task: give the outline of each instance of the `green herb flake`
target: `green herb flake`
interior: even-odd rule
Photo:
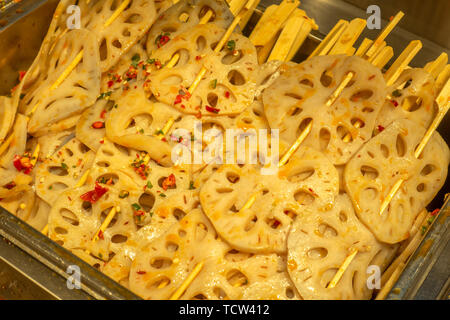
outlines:
[[[131,205],[135,211],[137,211],[141,209],[141,206],[139,204],[135,203],[134,203]]]
[[[152,181],[147,181],[146,187],[149,189],[153,188],[153,186],[151,182]]]
[[[61,166],[62,168],[67,170],[68,168],[67,163],[66,165],[63,161],[61,164]]]
[[[161,197],[165,198],[166,196],[166,194],[162,193],[161,192],[160,197]]]
[[[129,192],[125,190],[122,190],[119,194],[119,198],[123,199],[128,197],[129,196]]]
[[[190,181],[189,190],[195,190],[196,188],[194,186],[194,182],[192,181]]]
[[[231,51],[234,51],[235,49],[236,44],[234,40],[229,40],[227,43],[227,49]]]
[[[132,62],[131,65],[136,68],[138,65],[140,60],[140,56],[137,52],[132,58]]]
[[[210,86],[213,90],[214,89],[217,87],[217,79],[215,79],[210,82]]]
[[[400,90],[397,89],[393,91],[392,94],[394,97],[400,97],[402,95],[400,91]]]
[[[108,91],[108,92],[101,93],[98,98],[98,99],[102,99],[110,97],[112,93],[112,91]]]

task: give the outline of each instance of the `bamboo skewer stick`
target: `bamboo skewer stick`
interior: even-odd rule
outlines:
[[[433,61],[426,64],[424,68],[426,72],[428,72],[436,79],[448,63],[448,57],[447,53],[443,52],[437,59]]]
[[[391,86],[405,69],[418,52],[422,47],[422,42],[419,40],[413,40],[404,50],[394,62],[384,75],[387,86]]]
[[[404,16],[404,13],[400,10],[386,26],[382,31],[373,44],[368,50],[365,55],[369,58],[373,56],[378,49],[386,38]]]
[[[373,43],[373,40],[366,38],[364,38],[362,42],[358,48],[355,53],[355,56],[363,57],[366,53],[367,51]]]
[[[309,59],[315,56],[326,55],[332,48],[334,46],[341,35],[345,30],[347,27],[349,23],[347,21],[343,20],[339,20],[337,24],[334,26],[323,40],[315,49],[310,55],[308,58]]]
[[[178,300],[184,292],[192,282],[202,269],[204,265],[204,261],[201,261],[195,266],[193,270],[185,280],[182,284],[174,293],[170,298],[170,300]]]
[[[328,285],[327,288],[334,288],[338,283],[342,277],[348,267],[351,263],[355,257],[357,255],[358,251],[357,249],[352,249],[351,252],[344,261],[342,265],[341,265],[333,278]]]
[[[366,26],[366,20],[358,18],[351,20],[347,27],[341,35],[336,43],[327,55],[332,55],[347,54],[348,50],[352,47],[362,33]]]

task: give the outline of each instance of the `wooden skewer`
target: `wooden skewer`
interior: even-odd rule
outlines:
[[[357,249],[352,249],[351,253],[347,257],[344,261],[343,263],[338,270],[333,278],[328,285],[327,288],[334,288],[340,280],[348,267],[355,257],[357,255],[358,251]]]
[[[410,43],[399,56],[394,62],[384,75],[386,82],[387,86],[391,86],[398,78],[411,61],[422,47],[422,42],[419,40],[415,40],[410,42]]]
[[[390,33],[403,17],[404,13],[400,10],[386,26],[382,31],[374,42],[372,46],[370,47],[366,53],[366,56],[369,58],[373,56],[378,49],[382,44],[383,42]]]
[[[439,93],[440,92],[450,77],[450,65],[446,65],[444,69],[438,76],[435,83],[436,89]]]
[[[337,24],[334,26],[323,40],[315,49],[310,55],[308,58],[309,59],[315,56],[326,55],[336,43],[339,38],[348,26],[348,22],[344,20],[339,20]]]
[[[178,289],[176,290],[170,298],[170,300],[178,300],[187,288],[192,282],[202,269],[204,265],[204,261],[201,261],[195,266],[193,270]]]
[[[378,68],[382,70],[384,67],[391,59],[394,55],[393,47],[387,46],[373,59],[372,64],[374,65]]]
[[[426,64],[424,68],[426,72],[428,72],[436,79],[448,63],[448,57],[447,53],[443,52],[437,59],[433,61]]]
[[[373,40],[366,38],[364,38],[361,44],[358,48],[355,54],[355,56],[363,57],[366,53],[367,51],[373,43]]]
[[[272,48],[272,44],[270,44],[271,52],[267,61],[276,60],[285,61],[289,61],[293,58],[300,47],[304,42],[312,29],[318,29],[318,28],[313,19],[308,18],[304,10],[296,9],[288,19],[283,27],[279,36]],[[263,52],[268,52],[270,48],[266,48]]]
[[[415,158],[419,158],[423,150],[444,117],[448,110],[450,106],[449,100],[450,98],[450,80],[448,80],[446,84],[436,99],[439,109],[438,113],[419,144],[414,153]],[[388,194],[384,199],[381,205],[379,214],[382,215],[386,209],[400,187],[404,181],[403,179],[399,179],[393,186]]]
[[[351,20],[347,27],[341,35],[336,43],[333,47],[328,54],[331,55],[347,54],[348,50],[352,47],[362,33],[366,26],[366,20],[358,18]]]
[[[367,59],[368,62],[373,63],[373,61],[386,46],[387,44],[384,40],[382,43],[371,57]]]
[[[3,143],[0,147],[0,155],[7,150],[12,141],[14,137],[14,133],[11,133],[10,135]]]
[[[283,0],[279,6],[273,5],[267,8],[261,18],[258,22],[249,38],[250,41],[257,47],[263,47],[276,36],[277,32],[279,31],[283,24],[299,5],[299,1],[297,0],[292,1],[288,0]]]

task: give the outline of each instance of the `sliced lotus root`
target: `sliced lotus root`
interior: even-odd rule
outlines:
[[[120,96],[125,88],[132,87],[133,79],[140,81],[145,77],[145,73],[144,64],[147,64],[148,58],[145,46],[147,38],[147,35],[146,35],[130,48],[129,51],[122,55],[117,63],[112,66],[107,72],[103,73],[101,83],[101,91],[106,92],[113,91],[111,97]]]
[[[57,152],[52,156],[44,160],[36,169],[35,184],[36,194],[50,205],[55,202],[63,190],[74,187],[82,177],[85,171],[91,167],[95,154],[82,143],[78,139],[74,138],[66,144]]]
[[[107,191],[94,203],[89,202],[81,199],[82,195],[95,189],[95,185],[92,183],[79,188],[68,189],[62,193],[56,202],[52,206],[49,217],[49,237],[69,250],[79,249],[83,250],[87,250],[95,256],[105,261],[109,260],[110,254],[118,252],[127,240],[137,229],[135,222],[135,211],[132,203],[128,197],[121,197],[121,190],[127,190],[130,194],[138,191],[134,183],[124,174],[117,172],[120,182],[114,185],[98,184],[103,188],[107,188]],[[107,227],[105,231],[99,234],[99,239],[93,243],[92,239],[105,219],[114,207],[116,211],[114,217]]]
[[[21,103],[28,113],[35,111],[32,115],[28,126],[29,132],[33,133],[79,113],[85,108],[94,103],[99,93],[100,74],[98,49],[97,49],[95,36],[86,30],[82,29],[70,31],[57,42],[55,47],[51,52],[49,56],[43,56],[42,59],[46,59],[46,64],[48,67],[48,72],[37,87],[25,95]],[[82,59],[74,69],[57,88],[52,90],[51,88],[58,78],[69,66],[82,49],[83,55]]]
[[[51,207],[48,203],[36,196],[36,200],[33,209],[28,217],[25,221],[30,225],[37,230],[41,230],[47,225],[48,221],[49,213],[50,213]]]
[[[246,254],[230,248],[223,256],[216,257],[215,260],[210,259],[199,274],[186,290],[181,299],[197,299],[220,300],[230,299],[259,300],[287,300],[300,298],[286,271],[286,265],[284,259],[275,254],[260,255]]]
[[[349,198],[345,193],[337,197],[334,207],[328,211],[321,211],[311,207],[294,221],[287,240],[288,254],[287,267],[289,274],[300,294],[305,299],[325,299],[330,300],[367,299],[371,298],[372,292],[367,285],[367,268],[372,265],[378,266],[382,272],[386,264],[386,258],[391,257],[392,247],[378,242],[372,234],[357,218]],[[327,287],[345,260],[356,249],[357,253],[337,283],[334,287]]]
[[[65,119],[59,121],[49,126],[46,126],[32,134],[34,135],[33,136],[37,138],[48,135],[57,134],[63,132],[69,131],[69,130],[73,132],[75,129],[75,127],[81,117],[81,112],[80,114],[76,114]]]
[[[151,219],[150,223],[141,228],[129,238],[122,249],[106,264],[102,266],[101,270],[113,279],[128,286],[128,280],[132,261],[136,258],[137,251],[146,246],[152,241],[160,237],[169,230],[169,228],[199,205],[198,197],[195,191],[184,191],[169,197],[156,208],[152,210],[154,213]]]
[[[265,113],[271,128],[280,130],[280,139],[285,141],[286,145],[292,145],[309,122],[313,121],[312,129],[303,144],[324,152],[335,164],[345,164],[364,142],[371,138],[376,118],[386,96],[386,87],[381,71],[368,62],[358,57],[340,56],[325,56],[315,57],[287,70],[272,83],[263,93],[263,100]],[[334,103],[330,107],[326,107],[326,102],[345,77],[350,71],[355,74],[352,80]]]
[[[216,235],[214,229],[203,214],[200,209],[195,209],[174,225],[161,237],[152,242],[137,253],[136,258],[132,264],[129,281],[130,289],[137,294],[146,299],[168,299],[183,282],[196,265],[200,262],[222,255],[228,246],[223,242],[216,240]]]
[[[283,298],[291,296],[293,286],[290,282],[279,257],[275,254],[255,256],[251,254],[242,253],[232,249],[224,242],[217,238],[214,229],[200,210],[194,210],[176,224],[172,226],[166,234],[152,242],[138,253],[131,269],[130,276],[130,289],[146,299],[167,299],[182,283],[200,261],[204,262],[204,266],[200,272],[181,297],[181,299],[236,299],[244,297],[250,299],[260,297],[260,299]]]
[[[12,214],[16,216],[22,220],[27,221],[30,217],[33,211],[33,208],[35,204],[36,198],[35,194],[33,190],[30,186],[26,185],[22,185],[21,190],[12,195],[8,197],[2,198],[0,201],[0,206],[2,207]]]
[[[171,68],[162,68],[152,71],[149,77],[149,87],[156,98],[160,101],[173,106],[182,112],[191,114],[214,115],[222,115],[237,114],[251,104],[254,98],[256,88],[255,73],[258,67],[255,48],[251,42],[243,36],[238,34],[232,34],[228,43],[219,53],[214,53],[213,49],[224,34],[225,30],[213,24],[206,24],[197,26],[171,40],[163,47],[155,51],[152,57],[164,64],[171,60],[172,56],[177,53],[180,55],[179,61]],[[200,70],[204,66],[207,71],[193,93],[189,94],[186,89],[190,87]]]
[[[313,203],[324,209],[331,206],[338,191],[338,177],[337,172],[333,166],[322,154],[309,148],[301,148],[292,157],[288,164],[280,169],[277,175],[263,175],[254,167],[249,166],[225,165],[218,169],[203,186],[200,192],[200,196],[202,207],[208,217],[212,222],[218,233],[233,247],[243,251],[268,253],[273,252],[282,253],[286,251],[285,240],[292,221],[305,207]],[[256,195],[255,201],[248,209],[241,209],[253,195]]]
[[[115,103],[113,100],[99,99],[92,107],[84,111],[79,120],[76,127],[76,137],[93,151],[97,151],[101,146],[104,142],[104,138],[106,134],[105,123],[107,117],[110,111],[114,107]]]
[[[81,27],[88,29],[96,35],[100,52],[101,68],[102,72],[106,72],[118,62],[119,58],[131,48],[148,30],[156,19],[155,1],[151,0],[133,0],[115,19],[110,25],[106,26],[105,25],[120,4],[120,2],[115,0],[89,1],[83,0],[78,4],[82,13]]]
[[[8,148],[4,153],[0,154],[0,168],[11,170],[17,173],[18,172],[15,167],[13,163],[14,157],[17,155],[21,156],[25,153],[26,149],[27,135],[27,121],[26,117],[20,114],[17,114],[16,118],[11,134],[13,137],[11,142]]]
[[[9,131],[12,127],[13,126],[16,113],[16,108],[14,108],[12,103],[11,98],[6,97],[4,96],[0,96],[0,144],[4,141]]]
[[[90,173],[89,180],[101,182],[111,180],[111,184],[115,185],[118,179],[118,173],[122,173],[128,176],[138,188],[140,191],[135,194],[130,193],[129,197],[133,202],[140,203],[145,209],[145,214],[139,222],[140,226],[148,223],[151,218],[151,212],[161,204],[165,202],[167,198],[174,194],[180,193],[190,188],[190,172],[189,168],[179,166],[170,168],[164,167],[151,160],[144,166],[145,155],[134,150],[125,148],[113,143],[106,141],[97,153],[92,167]],[[126,188],[120,191],[127,192]]]
[[[212,10],[213,14],[208,22],[213,23],[220,27],[225,29],[230,25],[234,18],[225,1],[221,0],[210,1],[202,0],[182,0],[163,13],[159,17],[152,26],[149,32],[146,46],[149,57],[157,49],[163,46],[172,39],[198,25],[202,17],[206,14],[208,10]]]
[[[345,187],[355,205],[358,216],[369,229],[374,233],[378,240],[389,243],[396,243],[408,238],[411,227],[417,215],[434,197],[445,182],[450,156],[448,147],[439,134],[435,133],[423,151],[419,159],[414,158],[414,150],[424,135],[426,130],[410,120],[403,119],[394,122],[382,132],[370,140],[354,157],[347,165],[344,173]],[[405,180],[383,214],[379,213],[382,202],[399,179]]]
[[[38,138],[38,143],[40,146],[40,158],[44,159],[49,158],[58,150],[65,144],[74,137],[73,131],[75,128],[70,129],[72,130],[67,130],[59,132],[47,134]]]
[[[433,76],[422,69],[417,68],[413,69],[408,69],[403,72],[398,79],[392,86],[388,88],[388,93],[390,98],[386,100],[380,112],[376,121],[376,129],[378,132],[389,126],[393,122],[398,119],[408,119],[416,123],[422,127],[428,128],[435,116],[437,112],[434,101],[436,93]]]
[[[117,100],[117,108],[113,108],[106,122],[106,132],[108,139],[124,146],[135,149],[146,151],[153,159],[158,161],[162,164],[168,166],[172,165],[171,152],[171,145],[157,136],[170,119],[176,120],[180,115],[180,113],[166,105],[159,103],[154,103],[147,99],[142,90],[131,90],[128,94],[121,99]]]

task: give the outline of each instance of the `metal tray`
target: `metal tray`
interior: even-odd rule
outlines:
[[[11,299],[140,299],[134,294],[81,260],[28,225],[0,207],[0,298]],[[421,245],[410,259],[405,269],[386,299],[449,299],[450,289],[450,271],[448,267],[450,263],[450,198],[444,203],[444,196],[450,189],[450,178],[428,208],[443,208],[440,218],[433,224]],[[36,55],[43,39],[58,0],[23,0],[17,4],[11,0],[1,2],[0,19],[0,95],[7,94],[14,84],[19,70],[26,70]],[[339,19],[367,18],[367,12],[350,3],[356,0],[303,0],[301,6],[317,23],[320,29],[310,35],[294,59],[298,62],[303,61]],[[443,51],[450,53],[448,49],[434,42],[414,34],[402,28],[401,23],[388,38],[389,44],[393,46],[396,56],[413,39],[422,40],[424,47],[412,62],[412,66],[422,66],[427,62],[435,58]],[[65,282],[70,275],[66,272],[69,265],[78,265],[81,270],[81,290],[69,290]],[[266,7],[281,1],[262,0],[243,33],[248,35]],[[450,141],[450,119],[448,114],[440,126],[439,131],[446,141]],[[379,31],[366,29],[361,37],[375,38]],[[383,8],[387,3],[382,0],[369,1]],[[387,14],[382,14],[383,18],[388,19],[392,12],[386,10]],[[420,1],[424,6],[428,6],[431,2]],[[384,19],[383,26],[388,22]]]

